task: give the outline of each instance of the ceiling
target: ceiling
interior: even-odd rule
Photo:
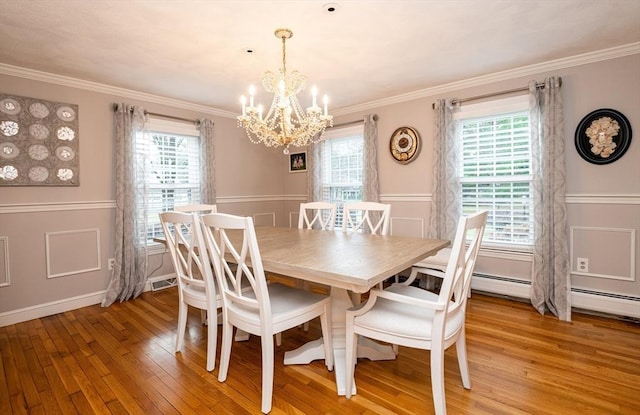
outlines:
[[[640,42],[640,0],[555,0],[335,1],[333,14],[327,11],[330,0],[279,1],[131,0],[0,0],[0,64],[21,67],[208,106],[219,110],[236,112],[240,110],[239,98],[252,83],[258,87],[257,100],[267,105],[270,101],[260,86],[260,77],[265,70],[276,71],[281,65],[281,42],[273,34],[276,28],[289,27],[295,35],[287,42],[287,70],[297,69],[308,77],[309,83],[330,96],[330,109],[339,109],[476,77],[567,57]]]

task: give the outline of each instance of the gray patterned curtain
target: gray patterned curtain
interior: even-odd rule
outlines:
[[[200,133],[200,158],[201,178],[200,187],[201,203],[208,204],[216,204],[215,167],[214,124],[212,120],[203,118],[199,120],[197,127]]]
[[[322,177],[322,166],[321,166],[323,146],[322,141],[308,146],[307,157],[307,164],[308,168],[307,173],[307,202],[322,201],[322,193],[321,189]]]
[[[453,119],[453,115],[458,107],[453,105],[451,99],[438,99],[435,103],[434,114],[433,171],[432,197],[429,232],[429,237],[433,238],[453,240],[455,236],[457,225],[461,215],[461,192],[459,179],[458,166],[460,144],[457,138],[457,124]]]
[[[529,82],[529,98],[531,114],[532,156],[534,203],[534,228],[535,240],[534,244],[531,301],[532,305],[542,314],[548,309],[561,320],[571,321],[571,298],[568,241],[568,228],[566,215],[565,188],[566,175],[564,161],[564,126],[561,89],[559,78],[552,77],[545,80],[544,88],[538,88],[535,81]]]
[[[144,171],[145,163],[136,153],[136,139],[137,133],[144,130],[145,118],[145,112],[143,108],[126,104],[118,104],[115,114],[115,124],[116,178],[115,247],[115,260],[113,273],[101,305],[107,307],[117,300],[122,302],[136,297],[142,293],[146,281],[147,269],[146,222],[146,208]]]
[[[377,155],[378,142],[377,115],[373,114],[368,114],[364,116],[364,147],[363,154],[364,158],[363,185],[363,201],[370,202],[379,202],[379,194],[380,192],[379,185]]]

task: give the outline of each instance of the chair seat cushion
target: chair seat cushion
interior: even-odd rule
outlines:
[[[330,301],[329,296],[309,291],[288,286],[278,283],[272,283],[267,286],[271,309],[271,315],[273,324],[286,320],[297,319],[301,315],[311,309],[316,308],[319,302]],[[230,309],[236,316],[247,322],[252,322],[259,326],[259,313],[257,309],[251,309],[238,304],[231,304]],[[253,290],[245,293],[247,297],[255,298]],[[318,311],[317,316],[322,312]]]
[[[375,305],[365,314],[355,317],[354,325],[379,332],[419,340],[430,341],[434,314],[432,309],[417,306],[381,298],[377,298]],[[415,298],[437,302],[438,295],[417,287],[394,284],[386,290]],[[445,329],[445,338],[454,334],[464,322],[464,314],[458,313],[447,321]]]
[[[278,318],[279,315],[290,313],[292,309],[302,309],[310,306],[314,306],[320,301],[328,299],[328,296],[301,289],[291,287],[278,283],[268,284],[268,289],[274,321]]]

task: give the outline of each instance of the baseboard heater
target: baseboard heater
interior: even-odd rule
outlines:
[[[598,291],[574,287],[571,289],[572,297],[572,304],[574,309],[592,312],[604,313],[606,315],[626,318],[630,318],[635,320],[640,319],[640,297],[621,294]],[[507,277],[476,273],[473,274],[476,279],[476,290],[491,295],[495,295],[514,300],[521,301],[529,299],[529,292],[531,285],[531,281],[524,280]]]

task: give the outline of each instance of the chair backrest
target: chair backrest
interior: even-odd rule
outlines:
[[[451,253],[439,295],[439,301],[446,305],[445,314],[447,319],[451,319],[457,314],[461,313],[464,315],[473,272],[483,236],[487,218],[487,211],[483,211],[461,218],[459,221],[455,238],[451,249]],[[460,320],[464,322],[464,317]]]
[[[211,299],[215,299],[216,293],[212,268],[206,249],[198,249],[199,246],[205,246],[198,215],[194,213],[171,212],[160,213],[161,224],[166,238],[166,243],[170,252],[180,289],[184,290],[190,285],[203,288]]]
[[[336,204],[325,202],[309,202],[300,204],[298,227],[300,229],[310,229],[333,230],[336,212]]]
[[[174,206],[174,210],[178,212],[193,213],[203,213],[201,214],[210,213],[217,213],[217,205],[213,204],[187,204],[189,205]]]
[[[263,322],[266,316],[271,316],[271,309],[265,276],[252,218],[219,213],[213,213],[200,216],[206,246],[212,257],[212,261],[216,279],[221,293],[225,309],[240,312],[244,309],[258,311]]]
[[[342,231],[344,232],[349,231],[370,233],[371,234],[388,235],[389,229],[390,213],[391,205],[373,202],[345,202],[343,206]]]

